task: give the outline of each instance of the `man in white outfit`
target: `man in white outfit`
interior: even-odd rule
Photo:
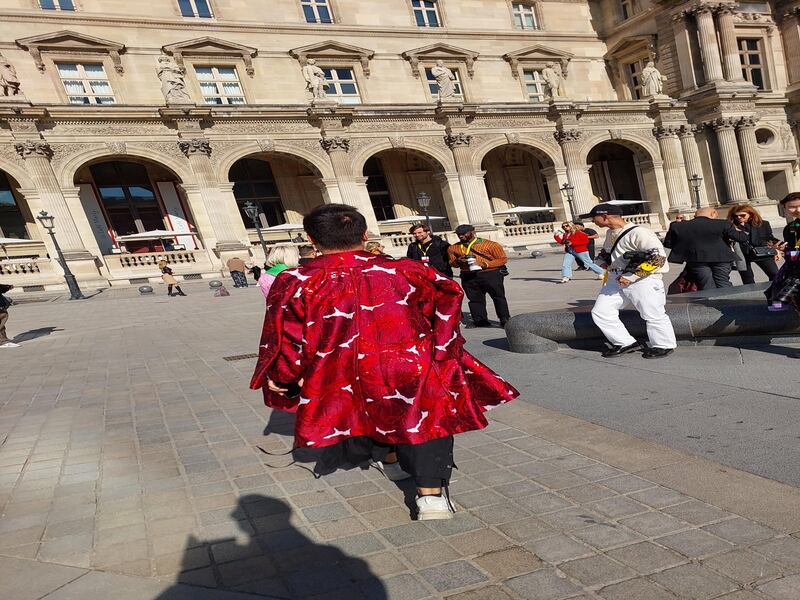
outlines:
[[[642,345],[628,332],[619,317],[620,310],[628,304],[632,305],[646,322],[648,344],[643,353],[643,357],[650,359],[665,357],[673,352],[677,345],[673,327],[665,311],[666,297],[662,274],[669,271],[665,249],[655,233],[647,228],[627,223],[622,217],[622,211],[619,206],[601,203],[580,218],[591,218],[595,225],[608,228],[602,252],[598,256],[597,262],[608,269],[607,281],[601,290],[592,310],[592,319],[612,346],[601,354],[605,357],[614,357],[643,349]]]

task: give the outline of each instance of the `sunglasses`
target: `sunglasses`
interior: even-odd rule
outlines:
[[[745,218],[750,216],[749,213],[736,213],[734,216],[738,218]]]

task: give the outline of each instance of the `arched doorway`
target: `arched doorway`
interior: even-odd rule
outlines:
[[[552,207],[553,203],[547,179],[543,172],[544,168],[543,162],[530,148],[520,145],[503,145],[489,151],[482,160],[481,168],[485,173],[484,180],[493,213],[513,208]],[[549,222],[555,219],[554,212],[542,211],[540,212],[521,212],[517,214],[496,217],[508,224]]]
[[[368,194],[378,223],[407,218],[410,223],[412,218],[418,215],[420,221],[424,220],[423,212],[417,201],[419,194],[425,193],[431,198],[428,213],[432,217],[432,227],[436,230],[447,230],[450,224],[443,195],[443,168],[434,159],[413,151],[401,149],[380,151],[365,162],[363,169]],[[408,229],[401,224],[394,228],[398,231]]]
[[[25,204],[19,191],[19,185],[13,178],[4,171],[0,170],[0,238],[23,239],[31,239],[31,233],[36,231],[33,217]]]
[[[592,148],[587,157],[591,184],[593,194],[605,201],[613,200],[628,201],[645,201],[642,203],[634,203],[622,206],[624,214],[643,214],[649,212],[642,168],[639,155],[626,146],[612,142],[603,142]]]
[[[80,198],[102,254],[116,254],[124,251],[134,253],[197,249],[199,245],[190,213],[177,185],[179,181],[173,173],[161,166],[145,160],[127,158],[96,161],[80,169],[75,176],[75,182],[79,187]],[[130,236],[144,236],[155,230],[175,232],[176,236],[162,238],[156,237],[135,239]]]
[[[275,154],[259,154],[237,160],[231,167],[228,174],[229,181],[233,183],[233,192],[243,223],[247,229],[253,229],[253,223],[244,211],[244,206],[249,202],[259,207],[260,223],[263,229],[289,223],[301,223],[304,214],[323,203],[320,174],[312,167],[304,162],[286,156]]]

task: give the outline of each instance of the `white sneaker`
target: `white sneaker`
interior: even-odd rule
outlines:
[[[377,462],[376,465],[390,481],[399,481],[407,479],[411,477],[411,475],[403,470],[400,466],[399,462],[391,463],[387,463]]]
[[[569,282],[570,280],[571,279],[567,277],[563,277],[560,282],[560,283],[564,284]]]
[[[604,280],[605,278],[605,276],[601,274],[597,274],[596,277],[597,280]]]
[[[418,510],[417,520],[421,521],[428,520],[436,520],[451,519],[454,511],[446,498],[443,496],[424,496],[416,498],[416,503]]]
[[[1,345],[0,344],[0,348],[13,348],[20,347],[20,344],[15,343],[10,341],[6,343]]]

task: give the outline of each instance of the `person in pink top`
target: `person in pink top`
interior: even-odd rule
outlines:
[[[272,248],[265,264],[265,271],[263,271],[258,280],[258,284],[263,293],[266,298],[273,283],[278,274],[287,269],[297,268],[299,264],[299,252],[296,245],[280,245]]]
[[[588,252],[588,247],[590,240],[587,234],[579,230],[571,222],[563,222],[562,229],[556,230],[554,237],[557,243],[562,244],[565,249],[565,253],[561,271],[562,275],[561,283],[565,283],[569,282],[572,276],[573,263],[575,262],[576,258],[580,258],[584,265],[596,274],[598,279],[603,279],[605,270],[594,263]]]

